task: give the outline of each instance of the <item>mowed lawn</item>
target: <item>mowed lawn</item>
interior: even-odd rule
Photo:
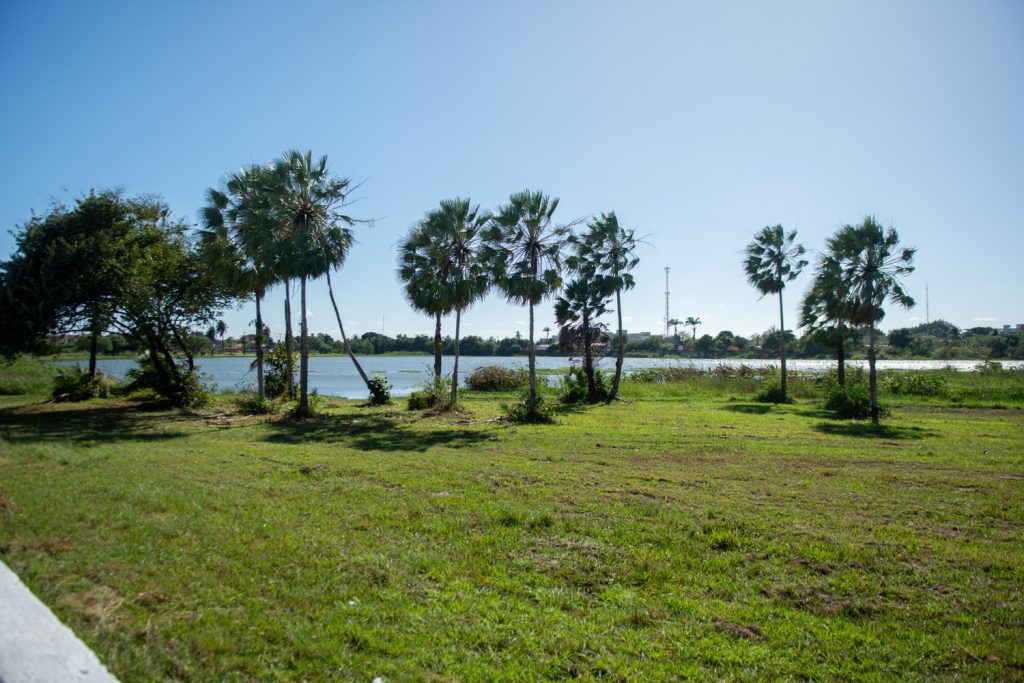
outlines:
[[[234,415],[227,400],[197,412],[160,411],[127,401],[98,401],[72,406],[13,396],[0,400],[0,557],[125,680],[391,680],[395,681],[783,679],[1023,679],[1024,669],[1024,415],[1021,406],[960,408],[933,402],[900,403],[880,433],[858,422],[830,420],[809,397],[791,406],[768,406],[738,392],[697,393],[626,385],[627,402],[568,410],[551,426],[511,426],[499,420],[501,397],[469,394],[466,413],[428,417],[402,407],[370,408],[356,401],[328,401],[321,419],[306,422]]]

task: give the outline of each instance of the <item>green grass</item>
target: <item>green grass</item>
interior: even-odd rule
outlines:
[[[0,402],[0,557],[126,681],[158,679],[227,680],[464,680],[895,679],[999,680],[1024,678],[1021,587],[1024,583],[1024,406],[1008,398],[1020,377],[1004,377],[1003,408],[969,408],[927,397],[887,397],[895,412],[879,431],[862,422],[833,421],[817,407],[812,382],[793,381],[796,405],[756,404],[744,379],[623,386],[627,402],[562,410],[555,426],[509,426],[495,419],[514,395],[468,395],[464,412],[436,417],[324,398],[324,417],[304,422],[232,414],[226,400],[203,412],[153,412],[144,404],[108,401],[53,405],[8,397]]]
[[[48,394],[52,388],[57,369],[43,360],[24,357],[20,357],[14,360],[6,360],[0,357],[0,397],[12,396]]]

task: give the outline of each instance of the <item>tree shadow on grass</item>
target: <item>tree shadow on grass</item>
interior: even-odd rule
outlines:
[[[819,423],[814,426],[815,430],[828,435],[864,438],[881,438],[893,440],[917,440],[937,435],[935,432],[918,427],[902,426],[897,426],[881,424],[877,427],[869,423],[837,420]]]
[[[298,444],[309,442],[342,444],[359,450],[372,451],[392,451],[423,452],[433,447],[464,448],[493,440],[494,436],[479,430],[456,428],[445,429],[436,427],[429,430],[412,429],[384,416],[353,417],[349,416],[323,416],[309,420],[283,420],[268,424],[274,432],[264,438],[270,443],[285,444]]]
[[[772,411],[776,404],[762,403],[749,403],[745,404],[734,404],[726,406],[722,409],[729,411],[746,414],[764,415]]]
[[[85,445],[123,441],[150,442],[166,441],[187,435],[184,431],[166,429],[177,422],[194,420],[196,417],[172,411],[164,414],[150,412],[151,405],[118,402],[87,407],[72,407],[53,409],[40,409],[38,405],[20,405],[0,410],[0,435],[9,442],[61,441]]]

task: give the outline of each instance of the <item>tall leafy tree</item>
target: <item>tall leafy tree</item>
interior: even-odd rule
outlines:
[[[204,227],[200,232],[203,255],[208,265],[227,287],[253,295],[255,300],[255,343],[258,395],[261,400],[265,399],[264,380],[264,329],[261,304],[267,290],[280,279],[275,269],[273,246],[276,226],[266,192],[268,168],[259,166],[252,166],[228,177],[224,190],[208,189],[206,203],[200,211],[200,217]],[[216,330],[222,338],[227,329],[221,320]]]
[[[409,303],[415,309],[433,317],[435,322],[433,349],[434,357],[434,377],[440,379],[442,371],[442,317],[453,308],[447,281],[449,262],[447,241],[449,236],[444,233],[442,221],[439,216],[441,210],[433,209],[417,222],[398,245],[398,275],[403,284],[403,290]]]
[[[803,257],[806,248],[795,242],[796,230],[787,233],[781,225],[764,227],[747,246],[745,250],[744,270],[748,280],[762,295],[775,294],[779,295],[781,388],[783,402],[787,397],[786,349],[783,304],[783,291],[787,282],[794,280],[808,263]]]
[[[696,339],[695,335],[697,326],[699,326],[703,323],[699,317],[691,317],[687,317],[683,324],[692,328],[692,340],[695,341]]]
[[[846,286],[846,298],[850,323],[867,328],[868,340],[869,382],[871,401],[871,419],[875,426],[880,421],[877,397],[876,350],[876,324],[885,316],[884,305],[886,301],[908,308],[914,305],[914,300],[903,288],[902,278],[913,272],[915,249],[900,247],[898,234],[894,227],[883,228],[873,216],[869,216],[859,225],[846,225],[827,241],[829,251],[836,256],[842,279]]]
[[[446,249],[446,264],[444,268],[444,288],[448,290],[447,299],[456,316],[455,326],[454,353],[451,393],[451,401],[453,405],[457,402],[461,318],[463,311],[485,296],[491,285],[491,277],[487,265],[483,259],[483,236],[491,215],[470,203],[470,199],[456,198],[442,201],[438,210],[432,219],[439,224],[435,230],[446,237],[442,241]]]
[[[595,350],[607,337],[604,326],[598,321],[599,317],[606,313],[613,289],[604,276],[598,275],[581,274],[571,280],[556,299],[554,310],[556,321],[560,326],[559,345],[563,352],[572,353],[580,352],[583,356],[583,370],[587,385],[587,399],[591,401],[606,400],[607,396],[598,391],[595,379],[594,354]]]
[[[553,199],[539,191],[531,191],[527,189],[511,195],[508,203],[500,207],[494,214],[484,237],[488,243],[485,254],[498,288],[510,302],[529,307],[529,339],[528,343],[529,371],[528,409],[533,413],[537,408],[536,353],[534,338],[535,319],[534,307],[560,288],[562,283],[563,249],[572,226],[553,223],[553,215],[559,203],[558,197]]]
[[[570,265],[580,273],[581,277],[588,279],[611,295],[615,295],[617,319],[617,342],[616,365],[612,387],[607,398],[609,402],[617,397],[622,371],[625,348],[625,335],[623,327],[621,293],[634,287],[635,281],[630,271],[638,264],[639,260],[635,253],[637,242],[634,230],[621,227],[614,210],[589,222],[582,234],[570,237],[575,253],[570,259]]]
[[[847,302],[847,289],[838,257],[835,253],[829,252],[821,255],[816,265],[814,280],[801,302],[800,326],[806,328],[824,343],[835,345],[837,356],[837,379],[840,386],[845,387],[845,345],[850,336],[849,319],[850,312]]]

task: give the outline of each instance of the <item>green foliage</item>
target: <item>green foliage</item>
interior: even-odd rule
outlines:
[[[255,392],[242,392],[235,400],[235,405],[236,409],[240,414],[247,415],[263,415],[275,413],[278,407],[271,401],[265,398],[261,399]]]
[[[627,380],[634,383],[659,384],[676,382],[705,376],[703,372],[697,368],[686,366],[679,366],[675,367],[647,368],[633,371],[627,376]]]
[[[572,366],[560,380],[560,393],[559,400],[564,403],[597,402],[602,402],[606,400],[610,389],[605,373],[599,370],[594,372],[595,393],[591,395],[588,390],[588,386],[585,371],[581,366]]]
[[[529,381],[528,370],[524,369],[509,368],[496,365],[489,365],[480,367],[466,377],[466,386],[470,389],[476,391],[510,391],[527,386]]]
[[[445,411],[451,407],[451,380],[446,376],[434,376],[418,390],[408,396],[408,410],[423,410],[432,409],[440,411]]]
[[[294,369],[292,373],[291,383],[288,379],[289,368],[286,344],[278,343],[267,348],[264,355],[265,370],[264,387],[265,395],[272,399],[283,397],[292,401],[295,397]],[[286,396],[289,385],[292,387],[292,396]]]
[[[172,368],[165,365],[158,369],[149,357],[139,359],[139,367],[129,370],[126,376],[127,383],[124,389],[128,392],[151,392],[176,407],[189,408],[201,407],[209,403],[213,388],[203,380],[197,371],[190,371],[184,363],[178,363]]]
[[[367,384],[370,392],[369,403],[376,406],[385,405],[391,403],[391,395],[392,385],[384,375],[375,375],[370,377]]]
[[[893,395],[907,395],[941,397],[950,395],[950,384],[946,377],[937,373],[914,371],[888,371],[883,374],[881,385],[884,390]]]
[[[7,396],[33,394],[45,394],[51,388],[56,372],[55,366],[31,357],[22,356],[11,360],[0,360],[0,396]]]
[[[775,378],[770,378],[762,381],[760,389],[755,393],[755,400],[765,403],[774,403],[778,404],[787,403],[793,403],[794,399],[785,392],[783,390],[781,383]]]
[[[864,419],[870,417],[871,409],[870,395],[867,374],[862,368],[854,366],[845,368],[845,388],[839,385],[837,371],[833,369],[819,377],[817,381],[824,397],[823,407],[833,413],[836,417],[846,419]],[[884,405],[879,405],[881,415],[887,414],[888,410]]]
[[[75,402],[87,400],[94,398],[109,398],[117,388],[118,384],[115,380],[100,372],[91,377],[88,372],[77,366],[73,366],[69,368],[61,368],[55,377],[51,397],[55,402]]]
[[[548,404],[541,395],[537,395],[532,401],[528,391],[521,394],[518,400],[512,404],[503,404],[502,407],[505,412],[505,419],[511,423],[520,424],[553,424],[555,420],[553,414],[554,408]]]

